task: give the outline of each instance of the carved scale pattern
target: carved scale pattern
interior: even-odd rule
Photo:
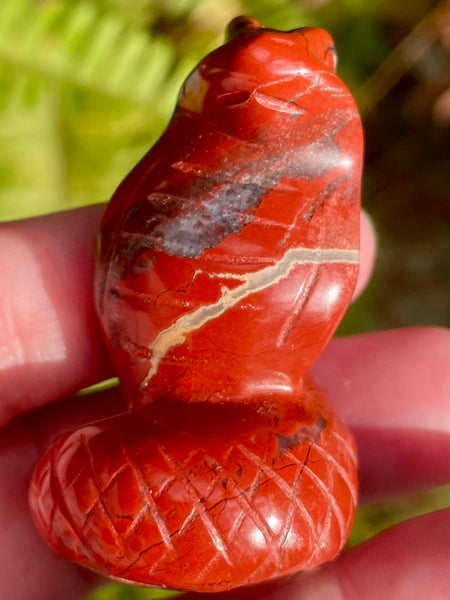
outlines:
[[[249,408],[236,406],[199,408],[171,401],[156,402],[150,410],[144,409],[61,436],[52,448],[50,459],[41,461],[33,479],[32,495],[39,498],[33,510],[38,527],[50,530],[49,542],[62,554],[71,557],[75,555],[80,563],[120,579],[187,590],[218,591],[230,586],[243,585],[309,568],[336,555],[347,538],[356,502],[355,450],[346,428],[323,406],[318,418],[317,409],[323,402],[320,391],[309,381],[311,406],[286,408],[282,426],[277,428],[273,418],[256,419]],[[202,432],[219,418],[213,443]],[[178,428],[188,419],[196,419],[195,431]],[[249,540],[251,551],[243,562],[243,540]],[[201,547],[193,549],[192,542],[201,539]],[[313,495],[314,503],[304,501]],[[246,425],[251,416],[252,426]]]
[[[320,29],[300,29],[285,33],[263,28],[246,16],[230,23],[227,43],[204,59],[184,83],[173,119],[163,136],[121,184],[103,216],[97,276],[97,308],[130,412],[83,427],[58,438],[37,464],[30,488],[30,506],[38,529],[56,552],[102,574],[134,583],[197,591],[221,591],[291,574],[335,558],[348,536],[357,499],[356,454],[352,436],[306,373],[333,333],[351,297],[358,273],[359,198],[362,151],[361,121],[349,92],[335,74],[335,57],[331,37]]]

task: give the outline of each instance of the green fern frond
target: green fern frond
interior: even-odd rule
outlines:
[[[147,103],[161,97],[161,88],[174,64],[174,49],[167,37],[151,35],[142,29],[125,25],[117,14],[100,13],[91,3],[84,1],[69,3],[50,3],[37,7],[28,0],[3,0],[0,7],[0,61],[30,75],[37,75],[45,79],[69,83],[114,98],[126,100],[132,103]]]
[[[169,118],[181,81],[206,50],[201,43],[212,45],[216,40],[213,32],[185,47],[182,59],[170,33],[150,33],[143,24],[125,19],[114,3],[97,0],[56,0],[39,3],[28,0],[0,0],[0,219],[27,216],[107,199],[120,180],[151,144]],[[155,24],[162,16],[154,4],[151,17]],[[197,4],[213,4],[218,0],[198,0]],[[131,11],[134,2],[130,1],[126,9]],[[136,0],[142,10],[142,0]]]

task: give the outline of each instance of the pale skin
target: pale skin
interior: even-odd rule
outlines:
[[[103,579],[58,557],[46,546],[35,530],[27,506],[27,486],[34,463],[53,437],[65,429],[124,410],[125,406],[117,389],[93,396],[74,397],[75,391],[115,374],[108,358],[96,320],[93,302],[93,266],[96,237],[102,206],[0,225],[0,597],[18,600],[81,600]],[[398,494],[426,489],[448,481],[449,422],[448,405],[448,333],[444,329],[419,327],[366,334],[333,340],[313,368],[314,375],[354,432],[359,446],[361,494],[362,502],[385,499]],[[407,600],[424,597],[434,600],[449,599],[448,557],[449,551],[449,514],[445,510],[400,524],[340,556],[336,561],[313,572],[258,588],[211,595],[187,594],[185,600],[227,599],[270,600]],[[362,221],[362,259],[358,293],[362,291],[370,275],[375,249],[374,234],[365,216]]]

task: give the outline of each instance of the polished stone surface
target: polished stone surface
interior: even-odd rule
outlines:
[[[118,188],[104,214],[97,271],[97,309],[131,412],[60,437],[37,466],[29,496],[36,523],[50,544],[63,555],[106,575],[142,584],[201,591],[219,591],[285,575],[331,560],[341,549],[349,533],[356,501],[356,458],[352,438],[306,373],[334,332],[352,296],[358,272],[359,201],[362,160],[362,128],[354,100],[335,73],[336,59],[331,38],[324,30],[303,28],[286,33],[260,27],[254,20],[242,18],[230,24],[228,42],[206,57],[184,82],[173,118],[164,134]]]

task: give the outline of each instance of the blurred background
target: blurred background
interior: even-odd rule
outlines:
[[[0,220],[18,219],[108,200],[120,181],[162,132],[172,112],[179,87],[193,66],[209,51],[222,43],[226,23],[239,14],[251,14],[267,26],[285,29],[314,25],[328,29],[335,39],[339,58],[339,73],[353,93],[361,110],[366,132],[366,161],[362,202],[375,223],[380,247],[372,284],[348,312],[340,328],[341,334],[412,325],[448,325],[449,189],[449,26],[448,3],[419,0],[173,0],[0,0]],[[351,542],[355,543],[398,520],[448,503],[448,490],[441,490],[359,510]],[[164,597],[164,592],[114,585],[92,595],[91,600],[132,600]]]

